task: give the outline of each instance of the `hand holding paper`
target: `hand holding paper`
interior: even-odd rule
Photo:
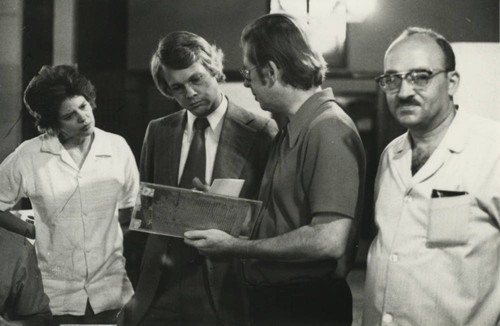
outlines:
[[[214,257],[223,257],[231,254],[231,249],[234,249],[239,240],[225,232],[215,229],[211,229],[207,230],[200,230],[188,231],[184,233],[184,242],[188,245],[195,247],[203,255]]]
[[[176,237],[182,237],[185,232],[191,230],[200,230],[219,229],[235,236],[239,235],[246,221],[250,221],[259,212],[262,202],[244,199],[202,191],[196,191],[180,188],[142,182],[138,200],[134,209],[129,229],[145,232]],[[228,192],[226,184],[234,184],[230,188],[233,195],[240,190],[244,180],[228,181],[221,181],[224,191]],[[218,181],[214,189],[221,192],[221,185],[217,185]],[[197,186],[205,187],[201,183]],[[240,184],[235,189],[235,184]]]

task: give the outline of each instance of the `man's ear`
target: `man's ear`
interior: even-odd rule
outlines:
[[[265,77],[268,78],[269,81],[272,86],[279,78],[281,73],[281,72],[278,67],[273,61],[269,61],[266,65],[264,69],[265,73]]]
[[[450,71],[452,72],[448,72],[448,93],[451,97],[452,96],[457,92],[459,86],[460,80],[460,74],[456,71]]]

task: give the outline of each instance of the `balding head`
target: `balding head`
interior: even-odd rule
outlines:
[[[399,43],[405,41],[406,39],[415,37],[420,38],[425,38],[433,41],[440,49],[443,60],[443,68],[448,71],[452,71],[456,69],[455,55],[451,46],[444,36],[438,33],[431,29],[419,27],[408,27],[396,38],[389,47],[386,52],[386,57],[390,50]]]

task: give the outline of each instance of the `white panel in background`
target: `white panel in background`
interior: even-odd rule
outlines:
[[[461,78],[458,91],[454,98],[454,102],[459,105],[460,109],[472,113],[488,118],[500,121],[500,43],[451,43],[455,53],[457,65],[457,70],[460,74]]]
[[[249,88],[244,87],[243,81],[239,81],[235,82],[225,82],[220,84],[220,88],[227,97],[237,105],[249,111],[262,116],[270,118],[272,116],[269,112],[262,110],[258,102],[256,101],[254,96]]]

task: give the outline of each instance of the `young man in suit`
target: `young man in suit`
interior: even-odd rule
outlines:
[[[236,178],[245,180],[240,197],[256,198],[267,159],[269,146],[277,131],[275,122],[253,114],[240,108],[225,97],[218,85],[225,79],[222,69],[222,52],[197,34],[181,31],[171,33],[161,40],[151,60],[151,72],[157,87],[165,96],[172,97],[185,109],[162,118],[151,121],[146,132],[141,156],[140,171],[142,181],[166,185],[193,188],[193,178],[197,177],[208,185],[214,178]],[[194,249],[184,244],[183,239],[149,234],[144,254],[141,271],[135,297],[127,305],[120,320],[126,325],[162,325],[166,323],[197,325],[242,325],[247,322],[241,283],[232,260],[210,260],[203,257]],[[201,141],[201,152],[193,152]],[[201,162],[203,166],[193,169],[193,165]]]

